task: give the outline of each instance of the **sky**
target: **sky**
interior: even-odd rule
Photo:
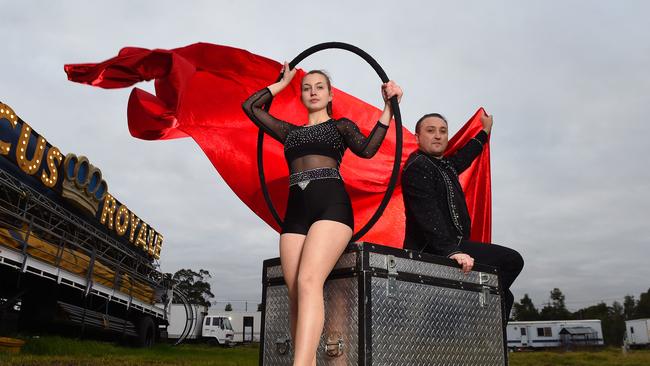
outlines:
[[[279,61],[288,60],[315,43],[339,41],[357,45],[378,60],[390,78],[397,81],[405,92],[400,106],[404,125],[412,131],[416,120],[426,112],[442,112],[449,121],[452,134],[483,105],[494,117],[491,144],[493,211],[493,242],[519,250],[527,264],[512,288],[517,300],[527,292],[539,308],[548,301],[550,290],[560,287],[571,310],[646,292],[650,287],[649,249],[650,165],[644,155],[650,144],[650,129],[645,110],[650,106],[650,3],[643,1],[337,1],[268,2],[264,1],[0,1],[0,99],[62,152],[86,156],[100,168],[112,194],[166,237],[159,266],[167,273],[183,268],[208,269],[217,301],[261,301],[262,260],[278,256],[278,235],[239,201],[192,139],[145,141],[132,138],[127,130],[126,109],[130,88],[105,90],[69,82],[63,70],[63,64],[104,61],[126,46],[171,49],[200,41],[236,47]],[[377,106],[381,103],[378,78],[362,60],[341,51],[327,51],[306,59],[299,67],[326,69],[336,87]],[[136,86],[153,92],[153,83],[141,83]]]

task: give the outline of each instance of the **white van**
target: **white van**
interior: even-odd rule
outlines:
[[[230,345],[234,344],[233,337],[234,339],[234,332],[229,318],[224,316],[206,315],[203,321],[202,334],[203,339],[206,339],[209,343],[223,345]]]

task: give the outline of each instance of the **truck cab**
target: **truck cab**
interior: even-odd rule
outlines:
[[[234,344],[233,340],[234,336],[234,332],[229,317],[206,315],[203,322],[202,335],[203,338],[208,340],[211,344],[227,345],[229,346]]]

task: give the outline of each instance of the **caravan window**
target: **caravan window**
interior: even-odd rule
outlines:
[[[205,326],[209,326],[210,324],[210,319],[211,319],[210,317],[206,317],[205,322]]]
[[[526,335],[526,328],[522,327],[520,330],[520,332],[522,336]]]
[[[552,331],[550,327],[544,327],[542,328],[537,328],[537,335],[540,337],[552,337]]]
[[[633,335],[634,333],[634,328],[632,327],[630,327],[630,330]]]

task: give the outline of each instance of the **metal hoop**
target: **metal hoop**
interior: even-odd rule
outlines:
[[[400,109],[396,97],[392,97],[390,100],[394,116],[396,132],[396,138],[395,157],[392,171],[387,190],[381,202],[376,211],[364,226],[352,236],[352,241],[356,241],[368,232],[381,216],[386,207],[389,202],[397,182],[401,162],[402,148],[402,125]],[[311,47],[301,53],[288,64],[292,70],[296,65],[307,57],[317,52],[328,49],[340,49],[349,51],[359,56],[367,62],[375,71],[384,83],[389,81],[389,79],[384,71],[378,63],[369,54],[357,47],[346,43],[338,42],[326,42]],[[258,133],[257,156],[257,162],[260,184],[264,198],[271,213],[278,224],[282,226],[283,222],[276,210],[271,199],[266,183],[264,174],[263,155],[264,132],[260,129]],[[264,110],[269,111],[272,100],[265,105]],[[278,81],[282,78],[282,74],[279,75]]]

